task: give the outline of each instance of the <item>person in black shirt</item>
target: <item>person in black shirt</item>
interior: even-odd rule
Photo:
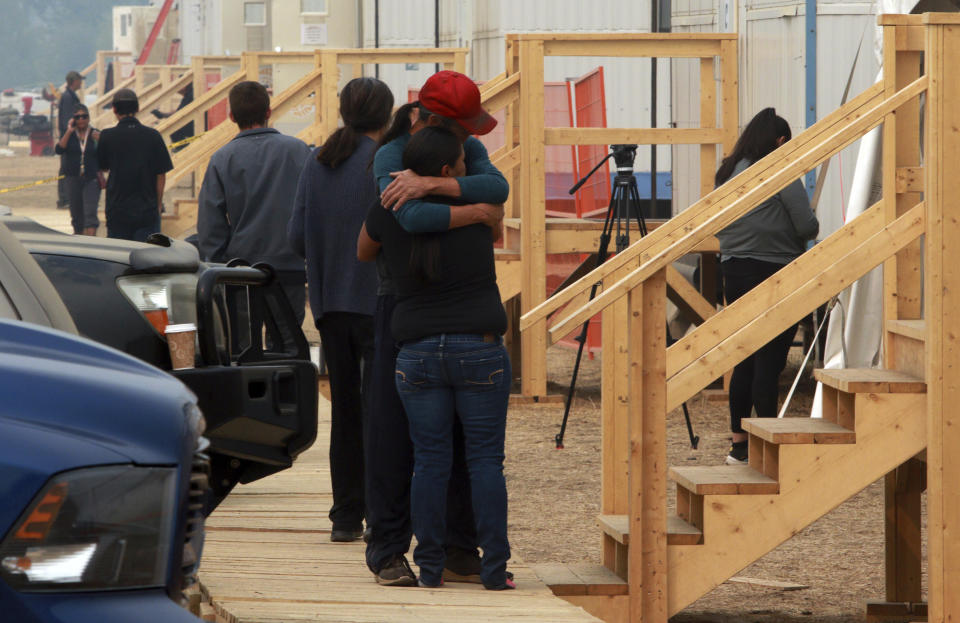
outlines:
[[[101,189],[99,182],[96,145],[101,133],[90,126],[88,108],[80,103],[69,123],[67,129],[55,148],[56,153],[62,156],[62,171],[69,201],[73,230],[73,234],[95,235],[99,223],[97,212]]]
[[[140,106],[136,95],[131,89],[121,89],[114,95],[113,108],[118,120],[117,126],[103,131],[97,149],[99,168],[110,173],[106,190],[106,220],[108,237],[144,241],[152,233],[159,232],[166,173],[173,168],[169,153],[159,132],[144,126],[135,118]]]
[[[371,206],[358,243],[358,257],[369,260],[381,247],[397,289],[397,304],[392,317],[392,334],[401,346],[396,365],[396,385],[409,420],[415,463],[411,491],[411,516],[418,543],[413,556],[420,569],[420,586],[441,586],[445,560],[447,488],[452,464],[454,419],[461,421],[479,544],[483,551],[480,576],[485,587],[494,591],[515,587],[505,568],[511,552],[507,536],[507,495],[503,469],[506,416],[511,380],[510,360],[501,340],[507,323],[496,282],[493,242],[501,228],[475,224],[437,234],[411,235],[378,202]],[[422,176],[461,177],[465,172],[463,147],[459,138],[446,128],[429,127],[412,136],[403,154],[403,166]]]
[[[58,139],[65,135],[77,109],[81,104],[77,91],[83,86],[83,76],[78,72],[74,70],[67,73],[65,80],[66,87],[58,103]],[[58,181],[58,198],[57,207],[62,209],[67,207],[69,203],[69,195],[65,177]],[[64,156],[61,155],[59,174],[66,176]]]

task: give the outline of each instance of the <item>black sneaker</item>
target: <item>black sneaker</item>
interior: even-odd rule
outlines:
[[[481,565],[480,557],[476,550],[472,551],[451,547],[446,553],[445,565],[442,576],[445,581],[450,582],[482,584],[480,575]],[[506,571],[507,580],[512,582],[514,576],[511,571]]]
[[[730,450],[725,462],[728,465],[748,465],[748,441],[743,441],[741,442],[733,442]]]
[[[331,532],[330,539],[333,542],[352,542],[362,538],[363,533],[363,529],[349,529],[347,530],[334,528]]]
[[[449,547],[446,552],[445,566],[443,572],[443,579],[449,582],[472,583],[481,583],[480,575],[481,563],[480,556],[476,550],[466,550],[456,547]]]
[[[376,582],[381,585],[386,586],[416,586],[418,582],[416,576],[413,572],[405,556],[398,554],[382,567],[376,575]]]
[[[439,588],[443,587],[444,583],[442,577],[439,584],[429,584],[422,579],[422,577],[418,580],[417,585],[422,588]]]

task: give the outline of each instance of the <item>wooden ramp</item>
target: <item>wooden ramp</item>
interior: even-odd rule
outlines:
[[[516,591],[488,592],[479,585],[451,584],[439,589],[380,587],[365,566],[363,542],[346,544],[329,542],[331,525],[326,515],[332,500],[327,455],[330,420],[329,403],[321,399],[318,441],[290,470],[248,485],[238,487],[208,520],[206,541],[200,574],[201,588],[221,620],[231,623],[290,623],[300,621],[326,621],[339,623],[489,621],[599,622],[581,609],[555,596],[525,564],[515,558],[509,563],[519,587]]]

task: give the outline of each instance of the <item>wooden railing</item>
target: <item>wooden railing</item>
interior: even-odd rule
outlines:
[[[960,449],[960,434],[951,405],[960,399],[960,374],[954,362],[960,339],[960,251],[949,241],[960,232],[960,208],[954,199],[960,191],[960,177],[952,171],[960,155],[960,112],[954,106],[960,87],[949,72],[960,59],[960,18],[950,13],[921,16],[891,16],[880,19],[885,31],[885,79],[722,186],[561,293],[535,307],[521,318],[521,330],[536,330],[555,311],[559,317],[547,333],[553,342],[599,312],[628,327],[625,345],[611,354],[605,348],[603,392],[617,396],[624,408],[604,408],[603,513],[625,513],[630,517],[629,582],[629,620],[664,622],[687,603],[683,589],[667,587],[666,492],[666,414],[723,373],[876,266],[885,264],[885,317],[892,322],[926,317],[925,377],[928,384],[928,478],[935,478],[936,516],[929,541],[935,545],[929,572],[940,584],[930,583],[930,620],[943,621],[960,613],[960,601],[949,589],[957,579],[960,555],[948,546],[946,527],[960,520],[960,505],[950,493],[960,482],[957,460],[950,457]],[[878,125],[884,124],[884,199],[671,346],[666,348],[665,273],[674,261]],[[920,96],[926,97],[924,166],[920,168]],[[592,301],[563,308],[600,282],[604,291]],[[604,563],[614,565],[605,542]],[[896,363],[896,352],[887,354],[888,365]]]
[[[523,324],[521,363],[522,392],[528,396],[545,396],[546,390],[547,315],[539,312],[546,297],[545,145],[583,145],[616,143],[665,144],[691,144],[700,146],[700,186],[702,195],[712,190],[718,146],[729,152],[736,140],[738,117],[736,35],[723,33],[665,34],[586,34],[538,33],[507,36],[507,78],[519,73],[520,101],[516,103],[507,135],[511,137],[513,124],[519,125],[519,143],[522,153],[519,175],[513,179],[513,195],[520,208],[520,253],[524,263],[521,308],[526,314]],[[700,127],[676,129],[658,128],[546,128],[544,118],[544,59],[549,56],[589,56],[689,58],[700,59]],[[582,293],[582,287],[567,293],[566,302]],[[564,325],[569,334],[575,323]]]

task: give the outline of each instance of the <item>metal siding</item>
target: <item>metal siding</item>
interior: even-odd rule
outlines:
[[[804,130],[804,6],[802,1],[768,0],[741,0],[738,8],[740,32],[740,116],[741,128],[760,109],[772,105],[789,122],[795,135]],[[879,68],[873,53],[873,33],[870,27],[875,21],[872,3],[835,0],[820,0],[818,8],[818,50],[817,103],[818,117],[822,118],[839,106],[862,34],[867,28],[848,98],[852,98],[874,82]],[[848,198],[858,146],[859,141],[831,160],[818,211],[822,238],[836,230],[842,223],[842,210]],[[675,103],[674,114],[678,127],[696,127],[699,114],[697,98],[699,89],[696,68],[674,60],[673,98]],[[679,212],[695,200],[699,183],[699,164],[695,148],[674,147],[674,209]],[[674,32],[710,31],[708,2],[704,0],[678,0],[673,5]]]

